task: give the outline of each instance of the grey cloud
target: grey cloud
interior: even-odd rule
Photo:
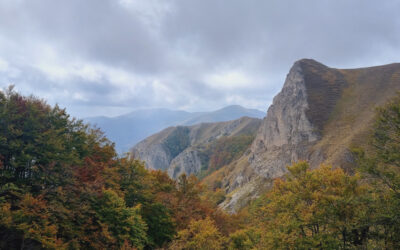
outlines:
[[[22,40],[31,39],[23,34],[40,38],[41,42],[52,44],[64,52],[88,59],[121,66],[133,71],[153,73],[162,68],[164,52],[161,46],[161,41],[155,38],[144,24],[134,15],[116,1],[75,0],[63,1],[42,0],[40,1],[22,1],[23,4],[8,7],[6,16],[2,18],[3,28],[9,33]],[[12,21],[17,17],[16,22]]]
[[[0,0],[0,59],[5,60],[14,71],[0,71],[0,85],[4,86],[9,82],[14,82],[21,91],[41,96],[65,106],[77,115],[86,116],[91,113],[110,115],[130,109],[150,107],[184,108],[192,111],[213,109],[234,103],[265,110],[275,94],[280,90],[286,74],[293,62],[301,58],[313,58],[329,66],[347,68],[389,63],[400,60],[400,31],[399,1],[345,0],[266,1],[260,0],[171,0],[127,1],[123,4],[116,0],[75,0],[63,1],[41,0],[36,1],[20,0]],[[210,75],[223,73],[229,71],[243,71],[252,81],[244,88],[221,85],[217,88],[205,80]],[[80,75],[79,68],[85,66],[94,70],[98,77],[90,78]]]
[[[369,57],[376,56],[383,47],[397,44],[400,40],[398,10],[400,6],[400,2],[390,1],[381,2],[371,1],[348,1],[344,0],[332,1],[321,0],[315,1],[242,1],[238,0],[226,1],[217,0],[189,1],[177,1],[177,6],[174,13],[165,23],[165,34],[169,34],[173,43],[186,39],[196,44],[199,56],[207,55],[212,63],[224,63],[227,59],[240,60],[241,55],[253,54],[260,55],[259,60],[273,69],[277,69],[302,57],[316,57],[327,63],[341,64],[358,61],[360,57]]]

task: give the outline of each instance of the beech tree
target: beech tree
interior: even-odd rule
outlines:
[[[291,249],[295,248],[308,249],[314,248],[331,249],[348,248],[365,245],[367,243],[370,221],[369,216],[370,212],[369,205],[370,200],[368,186],[360,183],[359,175],[351,176],[347,175],[340,169],[333,169],[324,165],[315,170],[310,170],[307,162],[300,162],[288,168],[289,174],[283,179],[277,179],[272,190],[264,198],[255,215],[255,220],[260,221],[259,225],[264,233],[260,245],[273,249]]]
[[[374,204],[379,211],[374,222],[374,234],[377,242],[381,242],[376,247],[396,249],[400,248],[400,153],[400,94],[399,94],[385,105],[377,109],[376,114],[375,122],[372,133],[370,147],[366,149],[354,149],[353,151],[357,157],[358,163],[362,172],[364,173],[366,178],[374,187],[376,200]]]
[[[70,117],[65,111],[57,106],[51,107],[38,98],[21,96],[11,87],[4,92],[0,91],[0,249],[132,249],[152,249],[166,246],[176,236],[176,232],[187,228],[191,220],[202,220],[208,216],[216,220],[226,232],[228,216],[218,211],[206,197],[202,197],[203,189],[196,178],[184,176],[177,181],[170,179],[165,172],[146,170],[143,162],[125,157],[118,157],[112,144],[100,130],[92,128],[81,121]]]
[[[183,249],[192,250],[199,250],[218,249],[222,249],[225,239],[219,231],[212,220],[208,217],[203,220],[191,221],[187,229],[181,230],[178,234],[177,238],[171,245],[168,249],[179,250]]]
[[[99,130],[91,128],[79,120],[71,118],[65,111],[57,106],[51,107],[43,101],[31,96],[26,98],[17,93],[11,87],[4,92],[0,91],[0,249],[35,249],[39,248],[60,249],[118,249],[122,247],[132,247],[141,249],[150,244],[151,233],[143,217],[142,206],[153,203],[148,196],[152,189],[147,180],[150,175],[139,162],[117,157],[112,143]],[[170,220],[168,213],[167,218],[155,217],[151,222],[153,228]],[[172,239],[171,234],[167,240]]]

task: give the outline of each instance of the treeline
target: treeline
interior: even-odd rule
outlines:
[[[57,106],[53,107],[34,97],[24,97],[10,89],[0,93],[0,249],[400,249],[400,96],[378,111],[370,148],[353,150],[357,160],[357,173],[350,175],[339,168],[333,169],[325,165],[312,171],[306,162],[301,162],[289,167],[289,173],[281,179],[277,179],[272,190],[259,198],[238,214],[232,215],[227,214],[217,208],[220,195],[204,187],[195,177],[182,175],[174,181],[164,172],[146,170],[142,162],[126,157],[118,157],[111,142],[106,139],[99,130],[92,128],[78,120],[70,118],[68,114]],[[219,147],[221,152],[231,145],[227,142]],[[217,156],[213,160],[216,164],[221,161]]]
[[[222,167],[232,162],[242,156],[249,147],[254,139],[254,135],[244,134],[232,136],[223,136],[217,140],[212,142],[208,144],[204,147],[199,150],[199,155],[201,159],[203,165],[200,173],[196,175],[200,180],[218,170]],[[220,182],[216,185],[214,186],[220,186]]]
[[[205,190],[194,177],[181,176],[177,181],[171,179],[162,171],[147,171],[142,162],[124,157],[117,157],[113,144],[105,138],[99,130],[93,129],[79,120],[71,119],[65,111],[57,106],[51,107],[38,98],[22,96],[11,89],[0,93],[0,249],[135,249],[164,247],[172,241],[178,232],[187,228],[192,220],[197,221],[204,219],[212,220],[219,230],[229,235],[233,218],[219,211],[214,204],[204,197]]]

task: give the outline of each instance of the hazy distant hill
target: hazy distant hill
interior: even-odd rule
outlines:
[[[233,105],[211,112],[189,112],[176,110],[160,109],[145,109],[137,110],[127,114],[115,117],[94,117],[86,118],[85,120],[92,124],[97,126],[105,132],[107,137],[116,143],[116,149],[120,152],[127,152],[129,148],[133,146],[138,142],[153,134],[158,132],[170,126],[183,125],[192,125],[207,122],[217,122],[234,120],[244,116],[257,118],[261,118],[265,116],[265,113],[261,111],[253,109],[247,109],[238,105]]]
[[[224,108],[211,112],[200,113],[190,118],[182,123],[181,125],[188,125],[188,126],[197,124],[201,123],[218,122],[235,120],[241,117],[245,116],[255,118],[263,118],[266,113],[255,109],[248,109],[238,105],[231,105],[233,106],[228,106]]]

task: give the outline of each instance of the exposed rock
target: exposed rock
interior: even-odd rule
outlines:
[[[202,162],[199,156],[200,153],[198,149],[192,148],[188,148],[182,152],[176,157],[172,160],[169,167],[167,171],[169,176],[176,178],[182,174],[184,173],[188,175],[192,174],[196,174],[200,172],[202,167]]]
[[[171,134],[174,128],[169,128],[165,130],[161,133],[153,135],[138,143],[135,147],[131,149],[131,155],[135,158],[139,158],[146,163],[146,166],[151,169],[157,169],[166,170],[168,167],[172,159],[172,157],[168,151],[166,151],[164,145],[161,143],[152,143],[158,141],[165,141],[169,134]]]
[[[256,172],[256,173],[265,177],[272,178],[283,175],[286,170],[286,166],[295,161],[308,158],[308,150],[319,137],[315,127],[311,123],[306,114],[309,107],[307,99],[307,91],[301,61],[295,63],[288,75],[282,90],[274,99],[272,104],[268,110],[267,115],[259,129],[255,140],[251,148],[252,152],[249,159],[251,166]]]

